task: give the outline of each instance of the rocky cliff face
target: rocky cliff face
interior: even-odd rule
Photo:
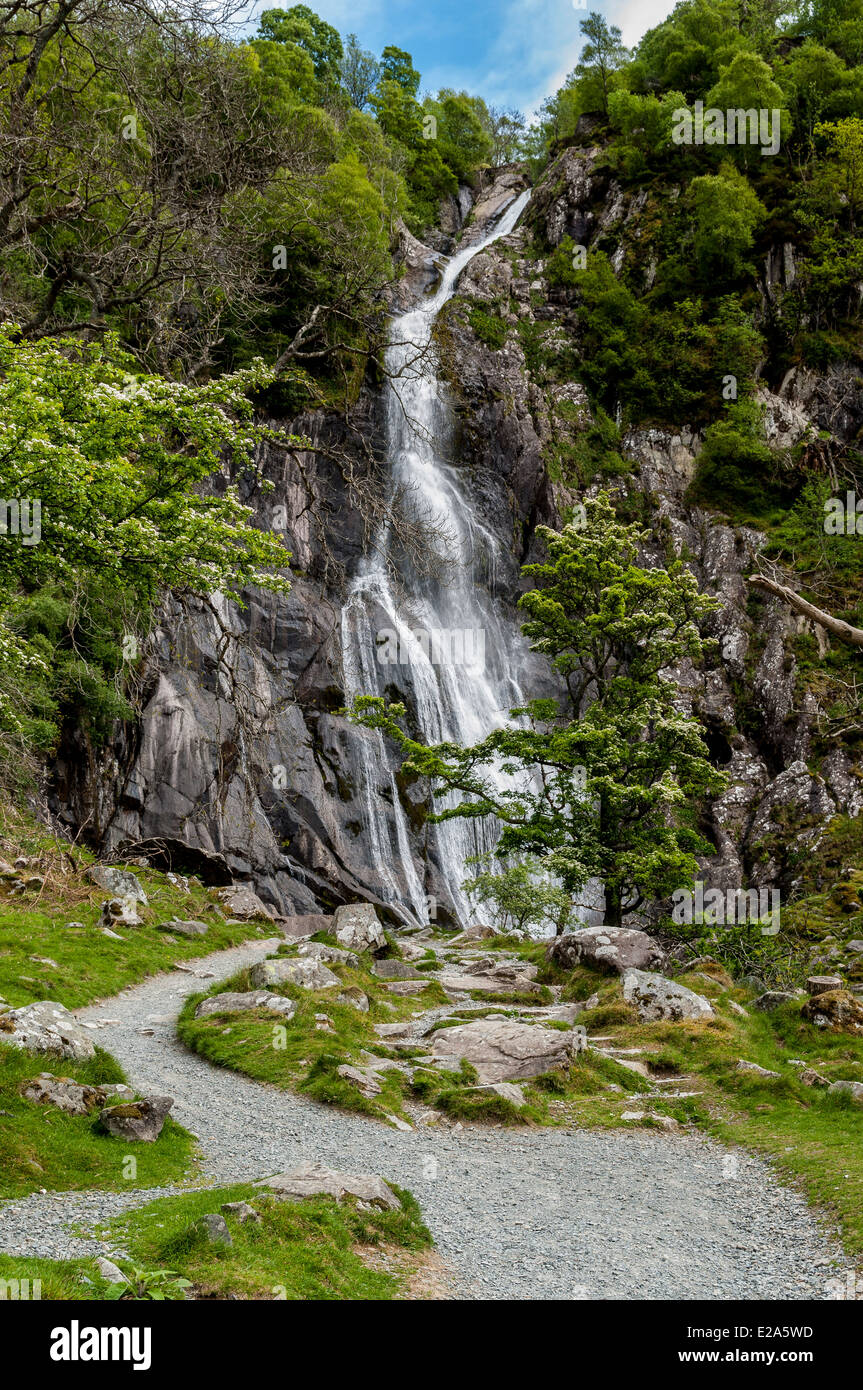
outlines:
[[[358,897],[378,899],[380,877],[363,844],[356,794],[356,740],[371,737],[343,720],[340,620],[346,581],[361,555],[369,521],[361,501],[374,490],[370,457],[379,465],[382,430],[377,395],[366,388],[348,419],[318,413],[290,423],[313,447],[296,457],[271,446],[265,464],[274,492],[254,499],[262,526],[285,514],[295,579],[288,598],[249,593],[245,610],[171,600],[145,655],[141,719],[120,730],[103,759],[72,748],[57,768],[57,813],[111,853],[151,853],[164,861],[195,866],[211,882],[247,877],[279,913],[308,912]],[[764,538],[753,530],[733,528],[685,500],[701,441],[693,429],[631,431],[623,441],[632,474],[614,482],[637,503],[650,528],[649,558],[660,564],[671,549],[687,557],[702,587],[723,601],[714,625],[723,657],[708,671],[677,670],[683,704],[696,710],[706,725],[714,758],[731,776],[729,788],[710,810],[705,830],[716,848],[705,875],[716,886],[775,884],[787,873],[789,846],[810,844],[831,815],[863,810],[863,781],[849,754],[837,747],[814,771],[809,762],[819,703],[799,682],[792,643],[805,624],[775,599],[753,603],[746,582]],[[546,462],[551,441],[590,423],[586,394],[578,383],[540,384],[525,352],[537,338],[550,350],[574,317],[566,297],[548,285],[527,226],[473,259],[439,326],[439,351],[458,417],[455,454],[474,499],[502,542],[510,561],[496,581],[502,603],[515,604],[519,566],[530,553],[537,523],[557,524],[580,494],[550,478]],[[596,167],[597,149],[567,149],[536,189],[527,218],[553,247],[568,235],[579,245],[608,245],[617,272],[638,246],[645,195],[626,193]],[[790,444],[817,430],[846,441],[860,429],[863,407],[846,374],[835,368],[827,376],[790,372],[775,394],[763,393],[772,432]],[[440,254],[450,251],[469,210],[471,195],[466,189],[446,207],[433,247],[402,232],[403,277],[393,290],[393,306],[402,309],[433,283]],[[479,195],[464,236],[475,237],[527,181],[521,170],[507,170]],[[767,259],[761,284],[766,310],[775,309],[795,274],[792,248],[777,246]],[[399,783],[419,863],[425,843],[423,794]],[[503,341],[476,335],[471,314],[484,306],[504,322]],[[433,864],[426,869],[429,893],[436,891]],[[656,268],[648,262],[643,272],[648,285]]]

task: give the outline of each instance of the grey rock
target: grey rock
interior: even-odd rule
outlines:
[[[325,962],[346,964],[355,968],[359,966],[359,958],[355,953],[321,943],[313,942],[303,942],[298,949],[298,955],[302,957],[306,956],[316,958]]]
[[[389,980],[407,980],[422,979],[422,973],[406,962],[395,959],[381,959],[374,962],[371,968],[373,974],[380,979]]]
[[[254,1186],[266,1188],[278,1198],[293,1200],[319,1195],[329,1195],[340,1201],[348,1194],[365,1203],[386,1210],[399,1210],[401,1205],[397,1197],[379,1176],[363,1174],[349,1174],[310,1162],[304,1162],[291,1170],[256,1182]]]
[[[335,935],[341,946],[358,953],[365,951],[376,953],[386,948],[387,944],[385,935],[374,906],[369,903],[358,902],[338,907],[335,914]]]
[[[779,1079],[780,1073],[762,1067],[758,1064],[741,1059],[739,1059],[735,1068],[736,1072],[757,1076],[767,1079]]]
[[[241,1012],[258,1009],[263,1009],[283,1015],[287,1020],[294,1017],[297,1007],[294,1000],[263,990],[256,990],[247,992],[224,992],[204,999],[196,1006],[195,1017],[206,1017],[215,1014]]]
[[[205,936],[209,930],[207,924],[194,920],[172,920],[158,925],[157,930],[168,932],[188,938],[193,938]]]
[[[257,1224],[261,1222],[261,1214],[253,1207],[244,1201],[222,1203],[221,1212],[232,1215],[242,1224],[246,1224],[250,1222]]]
[[[863,1035],[863,1003],[849,991],[842,989],[831,989],[806,1000],[801,1009],[801,1016],[816,1026],[833,1032]]]
[[[432,1047],[435,1059],[465,1059],[475,1067],[479,1080],[487,1083],[538,1076],[569,1063],[577,1047],[572,1032],[535,1027],[517,1022],[487,1019],[439,1030],[434,1036]]]
[[[342,1004],[346,1004],[364,1013],[369,1011],[369,1000],[366,994],[362,990],[355,986],[349,986],[338,995],[336,1002]]]
[[[45,1000],[4,1012],[0,1017],[0,1041],[37,1053],[46,1053],[77,1060],[90,1060],[96,1053],[90,1033],[57,1001]]]
[[[802,1084],[812,1087],[821,1088],[828,1088],[830,1085],[829,1079],[820,1074],[813,1068],[805,1067],[800,1073],[800,1080]]]
[[[116,1264],[106,1257],[98,1257],[96,1260],[96,1266],[99,1273],[103,1279],[112,1284],[125,1284],[129,1282],[126,1277]]]
[[[218,1213],[209,1213],[202,1216],[194,1225],[201,1230],[209,1244],[224,1246],[233,1246],[233,1240],[224,1217]]]
[[[792,992],[771,990],[763,993],[753,1001],[753,1008],[766,1012],[772,1011],[790,1002],[794,1001],[796,996]]]
[[[853,1103],[863,1105],[863,1082],[844,1080],[840,1080],[828,1085],[828,1093],[837,1094],[846,1094],[850,1096]]]
[[[273,915],[269,908],[264,904],[250,884],[242,882],[236,882],[220,890],[219,898],[233,917],[242,920],[272,920]]]
[[[290,983],[308,990],[328,989],[339,986],[342,981],[319,960],[313,958],[275,958],[266,960],[253,966],[249,974],[250,983],[256,988],[265,988],[269,986]]]
[[[334,928],[334,917],[322,914],[302,914],[283,918],[279,922],[279,930],[290,940],[299,940],[310,937],[322,932],[331,933]]]
[[[714,1017],[714,1011],[709,1001],[691,990],[658,974],[630,969],[623,974],[623,995],[626,1002],[635,1004],[641,1022],[666,1020],[670,1021],[697,1020]]]
[[[151,1096],[140,1100],[102,1109],[99,1119],[104,1129],[113,1136],[134,1142],[155,1142],[161,1133],[166,1118],[174,1103],[173,1098],[164,1096]]]
[[[31,1102],[51,1105],[71,1115],[86,1116],[105,1103],[105,1094],[102,1088],[81,1084],[69,1078],[59,1078],[44,1072],[39,1077],[33,1078],[22,1087],[21,1094]]]
[[[626,969],[651,970],[663,964],[663,953],[657,943],[645,932],[632,928],[617,928],[594,926],[556,937],[547,949],[547,956],[561,966],[570,969],[580,963],[607,973],[623,974]]]
[[[117,897],[106,900],[102,905],[100,920],[101,925],[109,929],[117,926],[136,927],[143,925],[143,920],[137,910],[137,899],[130,895],[125,897]]]
[[[337,1067],[337,1074],[361,1092],[364,1097],[370,1099],[381,1093],[382,1088],[372,1072],[364,1071],[349,1064],[342,1064]]]
[[[129,898],[146,906],[148,901],[146,894],[137,876],[130,871],[113,866],[97,864],[85,869],[84,878],[103,889],[113,898]]]

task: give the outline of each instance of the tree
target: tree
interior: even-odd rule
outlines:
[[[386,46],[382,53],[380,66],[382,80],[396,82],[409,96],[416,98],[419,89],[420,73],[413,66],[412,54],[395,46]]]
[[[434,100],[427,99],[423,109],[435,117],[437,147],[444,162],[455,174],[459,180],[465,180],[471,172],[486,162],[491,152],[492,142],[483,125],[476,101],[465,92],[457,93],[449,89],[442,89]]]
[[[650,570],[638,564],[638,547],[646,533],[618,521],[607,493],[586,503],[586,526],[557,532],[539,528],[549,559],[523,569],[537,583],[520,601],[533,649],[548,658],[567,692],[562,702],[543,699],[511,712],[512,722],[469,749],[449,742],[429,747],[411,738],[399,724],[405,708],[370,696],[356,700],[355,715],[362,723],[388,731],[406,755],[402,771],[431,779],[437,796],[460,791],[464,799],[435,814],[434,819],[497,817],[503,828],[495,852],[499,858],[535,854],[573,900],[592,878],[604,882],[608,924],[619,925],[624,916],[694,880],[697,853],[711,852],[693,826],[699,800],[725,786],[725,778],[710,765],[697,720],[678,711],[676,686],[666,673],[684,659],[699,660],[706,649],[697,625],[719,605],[699,592],[695,578],[679,560]]]
[[[525,136],[526,126],[524,115],[514,108],[499,108],[493,106],[486,107],[480,118],[491,143],[489,159],[494,168],[513,162],[519,157]]]
[[[856,229],[857,220],[863,213],[863,120],[858,115],[845,120],[818,124],[815,134],[825,141],[830,157],[830,162],[826,171],[827,180],[838,192],[849,212],[852,232]]]
[[[265,10],[261,16],[259,26],[260,37],[282,43],[292,43],[306,50],[312,59],[316,76],[321,81],[337,79],[343,55],[343,45],[338,31],[305,5],[299,4],[286,11],[281,9]]]
[[[731,62],[721,69],[718,81],[705,98],[706,106],[724,112],[766,111],[771,114],[770,129],[774,130],[772,116],[773,111],[779,112],[779,130],[775,132],[777,139],[787,138],[791,128],[790,116],[784,104],[784,94],[773,78],[771,67],[758,54],[744,50],[736,53]],[[732,136],[727,123],[723,139],[717,139],[715,143],[731,148],[735,158],[747,166],[753,156],[753,143],[740,142],[740,133],[736,125]],[[747,127],[750,142],[754,137]],[[763,158],[759,149],[758,158]]]
[[[692,180],[687,195],[694,221],[694,249],[699,268],[703,274],[735,278],[749,269],[745,257],[752,248],[756,230],[768,214],[744,174],[729,161],[724,159],[717,174],[700,176]]]
[[[580,22],[580,31],[587,41],[584,45],[575,72],[579,78],[587,81],[596,92],[600,111],[608,116],[608,101],[612,76],[627,61],[628,53],[622,42],[622,32],[616,25],[609,26],[604,17],[597,12],[591,12],[586,19]]]
[[[240,480],[265,488],[253,459],[264,433],[253,425],[250,395],[273,379],[260,361],[245,371],[204,386],[187,386],[150,375],[135,375],[112,339],[85,345],[46,339],[30,343],[8,326],[0,331],[0,448],[4,462],[4,533],[0,547],[0,754],[8,753],[10,741],[33,739],[33,706],[39,713],[39,738],[44,745],[56,732],[54,701],[65,693],[58,672],[73,670],[78,688],[104,689],[103,673],[121,665],[122,616],[131,613],[138,630],[166,588],[207,598],[218,592],[239,603],[242,589],[253,584],[284,593],[289,556],[278,535],[251,526],[253,508],[240,501]],[[212,489],[206,481],[230,465],[237,480]],[[99,600],[98,622],[85,610],[94,591]],[[20,526],[26,504],[27,527]]]
[[[489,911],[496,930],[523,932],[532,926],[538,926],[549,920],[554,923],[557,936],[566,931],[572,915],[572,904],[568,893],[548,880],[548,876],[534,864],[523,861],[509,866],[497,873],[486,871],[463,883],[462,887],[470,899]]]
[[[348,34],[340,69],[342,83],[353,105],[361,112],[369,103],[369,98],[380,80],[381,72],[380,66],[372,53],[361,48],[356,34]]]

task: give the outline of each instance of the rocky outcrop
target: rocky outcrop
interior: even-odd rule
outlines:
[[[605,973],[623,974],[629,968],[648,970],[663,964],[663,953],[657,942],[643,931],[627,928],[592,927],[558,937],[547,948],[547,957],[564,968],[571,969],[580,963]]]
[[[56,1001],[44,1000],[0,1013],[0,1041],[36,1053],[44,1053],[82,1061],[95,1057],[95,1046],[87,1029],[76,1021],[63,1005]]]
[[[273,994],[265,990],[254,990],[245,992],[226,991],[202,1000],[195,1009],[195,1017],[205,1017],[216,1014],[240,1012],[261,1009],[280,1014],[287,1020],[293,1018],[297,1007],[294,1001],[286,997]]]
[[[464,1059],[474,1067],[481,1083],[516,1080],[540,1075],[567,1064],[580,1047],[580,1037],[570,1030],[559,1030],[512,1022],[487,1019],[464,1025],[444,1028],[434,1034],[433,1053],[436,1059]]]
[[[402,1207],[395,1194],[379,1176],[349,1174],[306,1161],[289,1171],[256,1182],[255,1186],[265,1189],[275,1197],[284,1200],[297,1200],[318,1195],[332,1196],[339,1202],[346,1196],[352,1196],[361,1204],[386,1210],[398,1211]]]
[[[658,974],[630,968],[623,976],[623,996],[626,1002],[635,1004],[640,1022],[699,1020],[714,1018],[714,1010],[709,1001],[688,988]]]

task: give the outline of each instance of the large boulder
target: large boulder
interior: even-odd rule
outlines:
[[[43,1000],[0,1014],[0,1041],[37,1053],[47,1053],[69,1059],[88,1060],[94,1057],[95,1049],[90,1033],[57,1001]]]
[[[359,958],[355,953],[348,951],[319,942],[308,941],[302,943],[298,948],[298,956],[303,957],[311,957],[329,963],[339,963],[355,967],[359,967]]]
[[[301,914],[283,918],[279,923],[279,928],[283,935],[290,940],[301,940],[315,935],[321,932],[330,933],[335,925],[333,916],[322,914]]]
[[[143,925],[143,920],[137,910],[137,899],[131,895],[111,898],[104,901],[101,908],[100,925],[109,929],[116,927],[137,927]]]
[[[651,970],[663,964],[663,953],[658,944],[646,933],[638,929],[594,926],[554,938],[546,950],[548,958],[564,968],[570,969],[581,963],[604,973],[622,974],[628,969]]]
[[[35,1103],[51,1105],[71,1115],[86,1116],[105,1104],[105,1091],[100,1087],[85,1085],[67,1077],[57,1077],[49,1073],[43,1073],[21,1085],[21,1093],[25,1099]]]
[[[255,920],[260,919],[273,920],[273,914],[258,896],[250,884],[243,882],[235,882],[219,891],[219,898],[233,918],[241,920]]]
[[[863,1034],[863,1003],[846,989],[832,989],[806,1000],[801,1010],[802,1017],[816,1026],[833,1032],[859,1035]]]
[[[195,1011],[195,1017],[204,1017],[219,1013],[231,1013],[259,1009],[263,1009],[281,1014],[287,1019],[291,1019],[296,1012],[296,1003],[291,999],[271,993],[265,990],[255,990],[247,992],[226,992],[206,998],[199,1003]]]
[[[87,880],[101,888],[115,898],[129,898],[146,906],[148,900],[138,877],[130,871],[107,865],[96,864],[89,867],[85,872],[84,876]]]
[[[375,961],[372,967],[372,974],[381,979],[388,980],[410,980],[422,978],[422,973],[411,965],[401,960],[389,958]]]
[[[333,1196],[339,1202],[346,1195],[354,1196],[361,1202],[387,1210],[399,1210],[401,1205],[395,1194],[379,1176],[364,1174],[356,1175],[330,1169],[311,1162],[304,1162],[291,1170],[257,1182],[255,1186],[268,1189],[276,1198],[294,1200],[317,1195]]]
[[[174,1103],[173,1098],[164,1096],[154,1096],[135,1101],[102,1109],[99,1119],[104,1129],[113,1136],[136,1142],[153,1142],[158,1139],[169,1111]]]
[[[387,944],[383,929],[372,904],[359,902],[340,906],[335,912],[335,935],[340,945],[349,950],[359,953],[365,951],[376,953],[386,948]]]
[[[328,989],[341,984],[339,978],[321,961],[313,956],[303,958],[276,958],[257,963],[250,969],[249,978],[252,986],[259,989],[265,989],[271,986],[289,983],[308,990]]]
[[[686,987],[659,974],[629,968],[623,975],[623,995],[626,1002],[635,1004],[641,1022],[662,1021],[700,1020],[714,1017],[714,1010],[708,1000]]]
[[[554,1030],[506,1020],[486,1019],[462,1025],[441,1029],[434,1035],[432,1050],[436,1059],[465,1059],[475,1067],[480,1082],[488,1083],[526,1078],[541,1075],[567,1063],[578,1049],[581,1038],[571,1030]]]

